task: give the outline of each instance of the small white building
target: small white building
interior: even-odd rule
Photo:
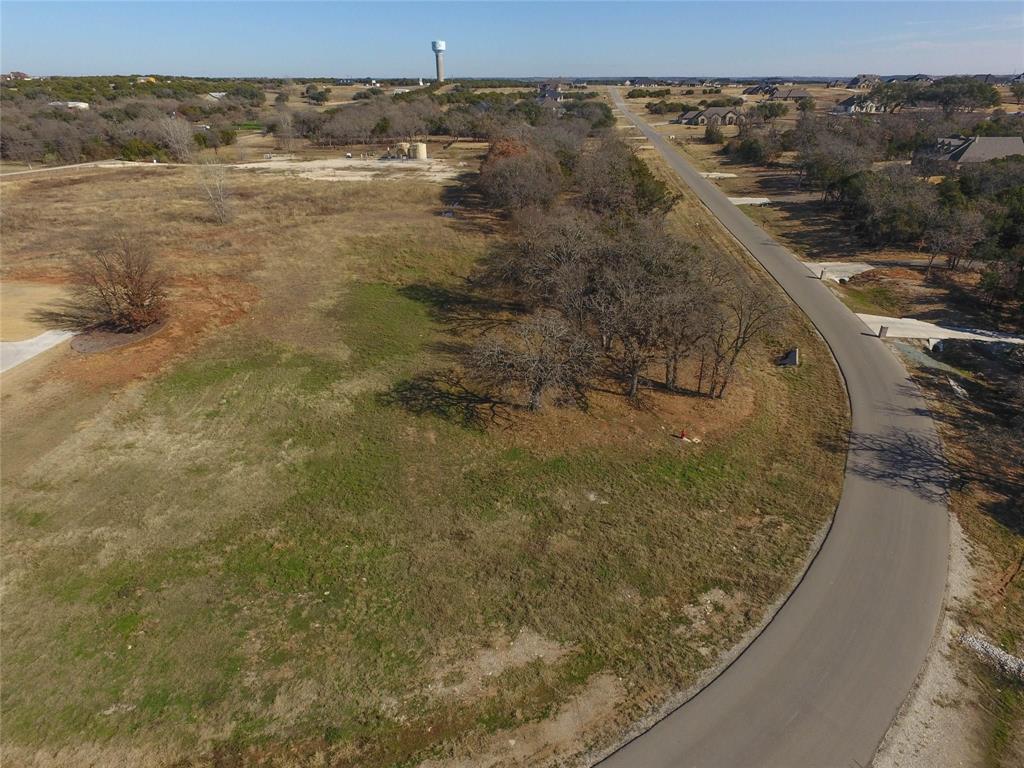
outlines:
[[[88,110],[90,107],[89,103],[78,101],[54,101],[48,103],[48,106],[55,107],[61,107],[69,109],[84,110]]]

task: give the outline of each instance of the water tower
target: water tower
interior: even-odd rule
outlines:
[[[444,73],[444,55],[446,48],[446,43],[442,40],[436,40],[432,42],[432,50],[434,51],[436,60],[436,73],[438,82],[443,82],[445,78]]]

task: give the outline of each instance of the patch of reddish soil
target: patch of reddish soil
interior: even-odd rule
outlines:
[[[680,436],[684,430],[686,436],[704,441],[734,432],[754,412],[755,396],[753,388],[739,384],[730,389],[727,400],[717,400],[695,395],[652,390],[643,391],[640,406],[631,405],[625,395],[612,390],[618,383],[608,383],[609,391],[599,390],[589,393],[589,409],[585,413],[575,408],[547,408],[538,414],[519,413],[505,433],[511,444],[529,446],[532,451],[557,455],[568,449],[632,444],[642,449],[670,444],[684,446]]]
[[[234,278],[206,276],[200,278],[178,278],[174,283],[169,302],[172,312],[160,329],[126,344],[106,349],[90,350],[88,354],[74,354],[64,359],[52,374],[55,378],[82,383],[91,387],[117,386],[154,375],[176,358],[194,349],[206,335],[215,330],[237,322],[249,314],[258,297],[258,291],[253,284]]]

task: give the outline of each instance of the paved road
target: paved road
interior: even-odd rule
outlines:
[[[719,767],[776,766],[788,768],[867,766],[923,664],[938,623],[947,573],[948,521],[942,486],[932,479],[941,462],[934,426],[921,396],[894,355],[789,252],[735,206],[653,130],[633,116],[613,88],[614,100],[715,216],[748,249],[814,323],[831,348],[845,378],[852,411],[852,435],[843,492],[831,531],[803,580],[764,631],[719,677],[668,717],[609,757],[601,768]]]

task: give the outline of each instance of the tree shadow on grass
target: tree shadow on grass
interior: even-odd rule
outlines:
[[[468,427],[481,429],[490,424],[508,425],[512,423],[511,412],[519,407],[467,384],[462,376],[453,371],[437,371],[416,376],[399,382],[386,392],[379,395],[379,401],[386,405],[396,405],[416,415],[430,415]]]
[[[434,319],[443,324],[453,333],[472,331],[482,332],[509,323],[510,314],[521,311],[521,307],[485,296],[473,291],[470,287],[456,288],[436,283],[416,283],[399,288],[398,292],[404,297],[428,306]]]
[[[866,244],[857,237],[850,224],[842,219],[838,210],[819,200],[778,200],[771,206],[782,215],[783,220],[799,222],[798,226],[788,227],[782,236],[785,240],[811,258],[827,260],[860,257],[866,252],[876,250],[871,246]]]
[[[470,172],[460,174],[456,179],[457,184],[447,185],[442,189],[441,198],[444,207],[438,214],[447,218],[454,229],[469,233],[492,235],[499,231],[499,219],[494,209],[488,206],[476,186],[477,174]]]

